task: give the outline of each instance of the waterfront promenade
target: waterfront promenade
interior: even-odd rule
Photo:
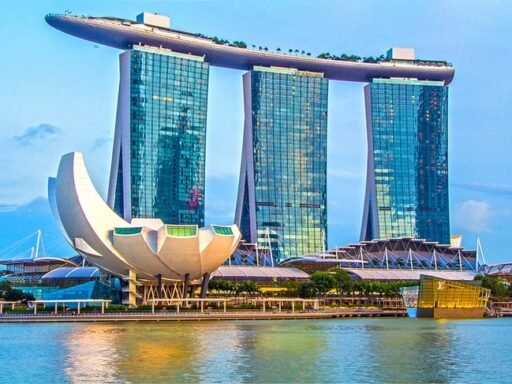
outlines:
[[[36,323],[67,322],[103,322],[178,321],[206,321],[237,320],[282,320],[315,319],[351,318],[366,317],[406,317],[406,310],[384,310],[376,308],[354,308],[352,309],[340,309],[297,311],[275,311],[229,311],[225,312],[215,311],[210,312],[190,311],[185,312],[167,311],[160,311],[153,313],[149,311],[133,311],[102,313],[62,313],[58,314],[50,313],[27,314],[11,313],[0,316],[0,323]]]

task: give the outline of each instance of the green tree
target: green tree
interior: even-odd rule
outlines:
[[[220,291],[219,287],[220,283],[219,285],[220,280],[216,279],[210,279],[208,283],[208,290],[211,291],[219,292]]]
[[[505,298],[509,296],[509,287],[506,281],[499,278],[492,277],[479,275],[480,276],[476,276],[474,280],[482,280],[481,287],[491,289],[491,295],[496,298],[501,299]]]
[[[347,271],[346,271],[342,269],[337,269],[334,274],[334,277],[336,281],[336,291],[340,294],[351,294],[353,291],[354,285],[353,281]]]
[[[5,281],[0,282],[0,297],[4,297],[4,295],[8,292],[12,290],[12,285],[9,281],[5,280]]]
[[[299,296],[299,290],[301,283],[298,282],[294,280],[287,280],[283,283],[283,287],[286,288],[286,292],[282,295],[285,296]]]
[[[260,291],[255,282],[250,280],[246,280],[244,281],[243,281],[240,288],[242,292],[247,293],[245,294],[253,295],[260,292]]]
[[[313,282],[311,281],[307,281],[303,283],[298,287],[298,293],[299,297],[304,298],[311,298],[315,296],[316,294],[316,288]]]
[[[335,277],[329,273],[325,272],[317,271],[311,275],[310,280],[313,284],[317,295],[324,296],[331,290],[335,288],[337,284]]]

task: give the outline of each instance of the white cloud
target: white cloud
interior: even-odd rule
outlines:
[[[473,234],[478,234],[486,232],[492,232],[490,226],[493,213],[490,205],[485,201],[468,200],[456,205],[454,219],[454,226],[458,229],[469,232]]]

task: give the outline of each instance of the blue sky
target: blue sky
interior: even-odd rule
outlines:
[[[293,1],[285,0],[225,1],[2,1],[0,30],[2,37],[0,105],[0,250],[39,228],[44,230],[48,253],[69,254],[50,215],[46,199],[46,179],[55,174],[61,154],[73,151],[82,151],[97,188],[106,194],[114,127],[118,81],[118,51],[69,36],[51,28],[44,21],[45,13],[71,11],[74,15],[115,16],[132,19],[142,11],[170,15],[173,28],[265,46],[271,49],[300,49],[316,54],[324,52],[379,56],[391,47],[414,47],[418,58],[447,60],[454,64],[457,73],[450,89],[449,116],[449,155],[451,222],[452,233],[463,233],[465,247],[474,248],[476,236],[480,235],[488,263],[512,259],[512,198],[511,145],[512,81],[508,74],[512,59],[512,4],[507,1],[341,1],[337,0]],[[358,241],[363,204],[366,164],[366,140],[362,83],[330,82],[329,100],[328,215],[330,247]],[[212,68],[210,78],[207,158],[206,221],[228,225],[233,220],[241,150],[243,118],[241,71]]]

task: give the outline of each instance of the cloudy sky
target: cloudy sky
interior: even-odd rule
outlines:
[[[0,69],[1,77],[0,102],[0,251],[41,227],[44,232],[47,252],[59,255],[70,254],[53,223],[46,201],[47,176],[55,175],[60,155],[72,151],[82,151],[98,190],[106,194],[115,118],[119,51],[74,38],[51,28],[44,21],[44,14],[70,11],[77,15],[114,16],[131,19],[143,11],[170,15],[174,28],[268,47],[305,50],[317,54],[324,52],[379,56],[391,47],[414,47],[418,58],[447,60],[454,64],[457,73],[450,89],[449,140],[450,194],[452,233],[463,233],[465,247],[474,248],[476,236],[480,236],[488,263],[512,259],[512,174],[510,117],[512,113],[512,80],[508,75],[512,60],[512,4],[508,1],[341,1],[337,0],[293,1],[288,0],[248,1],[18,1],[0,0],[2,13]],[[358,240],[362,212],[365,176],[366,144],[362,83],[330,82],[329,117],[328,212],[330,246],[341,245]],[[207,161],[206,218],[209,223],[230,224],[233,219],[241,149],[243,119],[241,71],[212,68],[210,78]]]

